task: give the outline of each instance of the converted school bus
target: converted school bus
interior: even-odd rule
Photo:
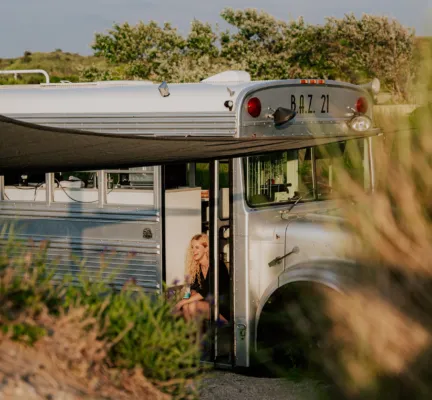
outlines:
[[[119,288],[131,278],[148,292],[162,292],[163,284],[185,279],[184,258],[191,237],[200,232],[209,233],[211,261],[216,272],[222,260],[229,267],[231,282],[231,323],[223,332],[216,330],[211,361],[221,365],[248,368],[263,336],[277,337],[263,319],[269,299],[286,300],[282,294],[301,281],[343,292],[348,269],[353,266],[346,252],[350,234],[338,228],[341,219],[334,214],[343,204],[337,193],[337,168],[346,164],[348,173],[368,191],[373,191],[374,182],[372,149],[378,130],[372,127],[372,95],[366,88],[342,82],[307,79],[253,82],[244,71],[227,71],[195,84],[155,84],[143,81],[122,82],[66,83],[0,87],[0,172],[0,224],[15,222],[20,238],[50,241],[48,259],[57,259],[57,276],[78,272],[72,256],[86,259],[86,269],[90,275],[97,276],[101,253],[109,254],[107,273],[118,270],[114,284]],[[215,272],[213,315],[218,315],[218,284]],[[87,146],[81,146],[78,132],[89,132]],[[207,170],[209,187],[199,187],[203,172]],[[111,151],[99,146],[103,142],[112,144]],[[51,135],[49,140],[38,140],[39,134]]]

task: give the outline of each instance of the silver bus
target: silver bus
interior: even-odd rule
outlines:
[[[348,173],[368,191],[374,188],[373,144],[378,131],[372,124],[373,90],[377,91],[376,82],[368,88],[342,82],[317,79],[302,79],[271,81],[252,81],[245,71],[227,71],[194,84],[156,84],[144,81],[127,81],[0,86],[0,115],[19,121],[44,127],[79,130],[109,134],[151,137],[280,137],[287,140],[291,137],[340,138],[333,143],[241,157],[155,166],[139,166],[122,169],[106,167],[102,170],[32,172],[31,168],[17,174],[4,174],[0,179],[0,224],[15,223],[19,237],[36,241],[49,240],[48,259],[56,260],[57,276],[80,273],[79,260],[84,260],[87,274],[100,278],[101,255],[106,263],[103,275],[117,271],[114,285],[119,288],[132,279],[147,292],[160,293],[165,285],[183,284],[185,277],[184,259],[191,236],[206,231],[210,238],[210,253],[215,272],[223,261],[228,267],[231,279],[231,323],[222,335],[216,328],[211,358],[215,364],[249,368],[254,354],[259,351],[260,335],[267,330],[262,321],[263,312],[271,299],[284,299],[276,294],[300,282],[310,282],[336,291],[343,290],[344,270],[352,264],[345,250],[349,235],[331,228],[341,220],[332,212],[341,206],[338,191],[337,166],[346,164]],[[213,315],[218,315],[218,282],[215,274]],[[70,152],[79,158],[81,149],[71,145]],[[55,156],[46,151],[45,157]]]

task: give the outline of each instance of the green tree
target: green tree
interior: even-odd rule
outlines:
[[[287,34],[289,30],[286,22],[277,20],[270,15],[264,12],[259,12],[255,9],[235,10],[226,7],[221,14],[222,18],[237,30],[233,34],[228,31],[222,33],[220,38],[221,42],[221,54],[229,60],[244,66],[254,79],[281,79],[289,77],[289,58],[290,38]]]
[[[363,83],[376,77],[400,100],[408,100],[410,85],[415,72],[413,59],[414,45],[414,33],[395,20],[384,17],[365,15],[359,19],[350,14],[341,19],[328,18],[323,26],[306,24],[302,18],[289,22],[276,19],[267,13],[253,9],[237,10],[225,8],[220,15],[233,29],[219,33],[215,32],[210,24],[192,20],[190,33],[185,39],[168,22],[161,27],[154,20],[147,24],[141,22],[134,26],[128,24],[116,25],[106,34],[97,33],[93,47],[96,56],[103,56],[113,68],[84,71],[82,75],[88,81],[95,77],[122,79],[139,78],[159,81],[190,82],[197,81],[227,69],[243,69],[249,72],[254,80],[262,80],[321,77],[346,81],[353,83]]]
[[[217,34],[213,31],[212,26],[208,23],[203,23],[195,19],[191,22],[191,30],[186,40],[186,54],[190,57],[197,58],[206,57],[215,58],[219,57],[219,50],[217,46],[217,42],[218,38]]]
[[[127,23],[121,25],[117,24],[106,34],[97,33],[92,47],[96,56],[104,56],[111,64],[126,64],[125,73],[126,77],[136,77],[146,79],[153,79],[157,78],[168,79],[171,68],[178,63],[183,53],[185,42],[184,38],[167,22],[161,28],[156,22],[152,21],[147,24],[140,22],[136,25],[132,26]]]
[[[320,51],[326,54],[331,63],[331,71],[340,79],[347,80],[353,83],[360,83],[375,77],[379,78],[386,88],[392,92],[399,99],[404,100],[408,99],[410,86],[414,73],[413,55],[414,51],[414,32],[404,27],[396,20],[381,16],[363,15],[362,19],[358,19],[351,13],[342,19],[329,18],[324,28],[326,40],[321,41]]]

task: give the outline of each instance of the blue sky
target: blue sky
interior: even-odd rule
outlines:
[[[96,32],[103,32],[110,28],[114,22],[126,22],[135,23],[139,20],[147,21],[151,19],[161,22],[169,21],[183,33],[188,32],[190,22],[194,18],[214,24],[223,22],[219,15],[221,10],[227,6],[238,9],[249,8],[263,9],[277,18],[287,20],[303,16],[308,23],[321,24],[326,16],[343,17],[344,13],[354,12],[358,17],[365,13],[394,17],[407,26],[415,28],[418,35],[432,35],[432,0],[294,0],[213,0],[211,2],[204,0],[54,0],[0,0],[0,58],[21,56],[25,50],[34,51],[51,51],[57,48],[67,51],[91,55],[90,45]]]

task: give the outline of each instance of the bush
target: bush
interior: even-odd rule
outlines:
[[[324,25],[309,25],[301,18],[297,21],[286,22],[261,11],[253,9],[236,10],[226,7],[220,15],[232,29],[221,32],[214,31],[211,25],[194,20],[188,35],[184,38],[168,22],[161,27],[153,21],[147,24],[140,22],[133,26],[127,23],[114,25],[107,33],[96,33],[92,47],[96,56],[104,57],[108,64],[123,67],[116,71],[125,79],[138,78],[159,81],[188,82],[197,81],[227,69],[246,69],[251,75],[252,79],[259,80],[310,78],[338,79],[354,83],[365,83],[378,76],[384,88],[391,92],[395,101],[406,101],[410,96],[411,85],[415,75],[414,49],[415,45],[413,31],[401,25],[398,21],[385,17],[366,15],[356,18],[352,13],[341,19],[327,18]],[[98,76],[110,73],[111,69],[104,68],[98,71],[89,68],[85,73],[87,80],[91,80],[92,75]]]
[[[302,333],[311,336],[321,328],[326,327],[326,345],[320,353],[320,359],[328,372],[334,379],[346,399],[404,399],[410,397],[417,399],[429,399],[432,388],[431,371],[430,366],[432,358],[432,300],[431,296],[432,218],[431,194],[432,190],[432,143],[431,136],[432,108],[429,102],[409,115],[389,118],[382,127],[387,137],[375,148],[376,176],[376,189],[372,195],[367,195],[359,185],[345,176],[340,187],[342,194],[355,197],[355,206],[345,210],[347,227],[356,235],[357,245],[346,249],[349,256],[357,261],[356,278],[343,297],[328,296],[309,309],[327,317],[332,323],[329,329],[317,319],[307,318]],[[420,67],[423,91],[431,78],[432,59],[425,53],[424,61]],[[418,93],[424,98],[430,100],[430,93]],[[303,322],[297,317],[298,325]]]
[[[0,248],[0,323],[2,327],[3,337],[37,347],[55,334],[61,337],[68,328],[55,333],[55,326],[59,327],[58,322],[70,316],[76,326],[83,328],[81,335],[94,334],[94,338],[105,351],[100,364],[113,371],[110,375],[131,374],[135,371],[142,371],[147,380],[157,389],[174,396],[184,398],[196,396],[196,387],[190,385],[201,375],[200,362],[199,330],[197,324],[187,323],[171,314],[173,303],[159,295],[149,296],[131,283],[118,292],[113,291],[108,282],[91,281],[84,272],[80,275],[80,286],[70,285],[71,277],[58,282],[54,280],[55,265],[47,262],[48,243],[26,243],[13,239],[5,239],[6,234],[13,238],[13,231],[5,228],[0,238],[5,242]],[[82,354],[91,354],[92,350],[81,346],[79,350]]]

